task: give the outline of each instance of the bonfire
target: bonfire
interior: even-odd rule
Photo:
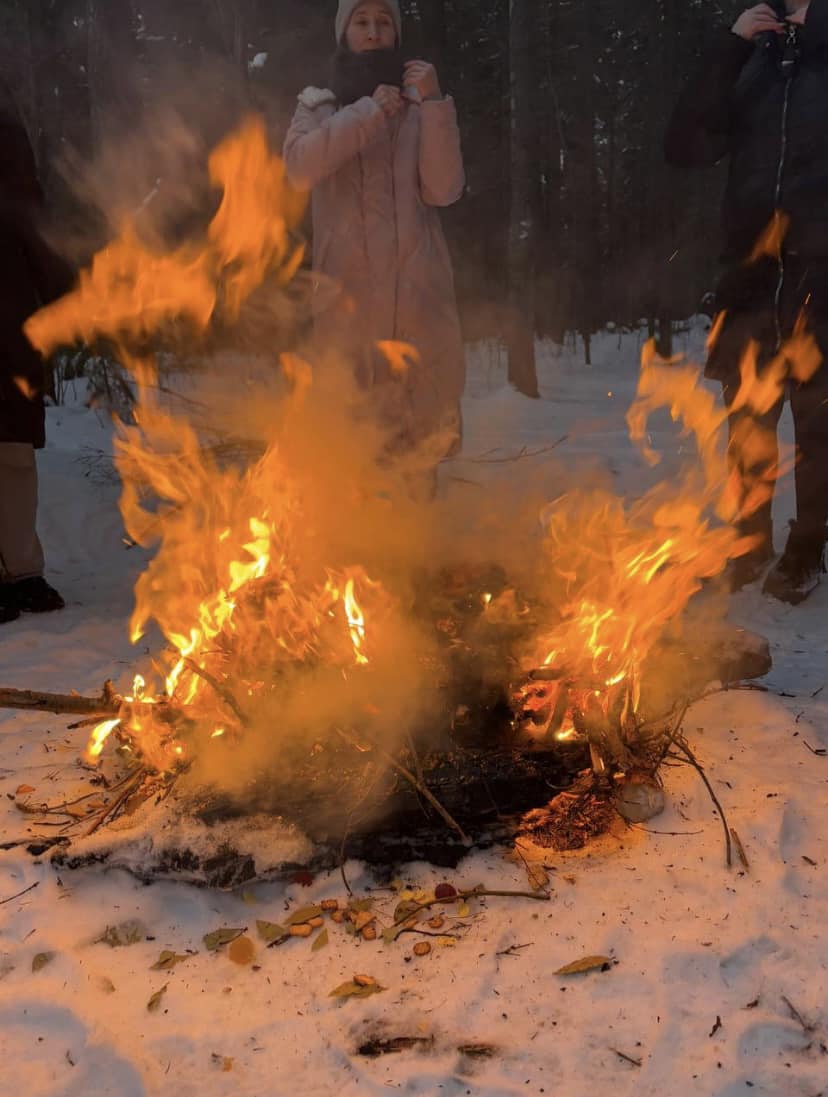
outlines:
[[[497,815],[540,809],[520,824],[533,833],[573,831],[573,819],[590,804],[580,835],[620,810],[627,818],[644,819],[660,807],[659,768],[670,754],[698,764],[681,732],[683,713],[708,679],[690,680],[664,652],[693,649],[682,634],[692,602],[751,544],[734,533],[736,513],[760,506],[772,485],[757,482],[747,500],[739,499],[727,462],[725,418],[694,366],[644,350],[638,395],[627,416],[631,434],[651,467],[660,461],[647,440],[653,414],[668,411],[692,451],[683,468],[631,502],[605,489],[575,487],[546,503],[531,567],[517,583],[502,569],[424,567],[409,546],[424,505],[404,498],[411,461],[388,461],[381,425],[362,422],[366,441],[358,453],[337,451],[320,487],[319,460],[310,460],[305,429],[315,416],[320,430],[359,412],[359,393],[324,402],[314,364],[295,346],[273,354],[279,412],[261,431],[257,453],[229,461],[208,439],[190,404],[163,399],[156,362],[142,351],[174,327],[194,344],[216,323],[231,324],[266,279],[287,293],[300,275],[302,202],[289,190],[281,161],[269,151],[263,125],[254,119],[215,149],[209,174],[223,197],[203,239],[163,255],[143,244],[138,224],[128,224],[83,274],[76,292],[32,318],[26,333],[44,354],[76,341],[114,343],[136,386],[134,424],[118,424],[117,461],[123,484],[121,507],[128,538],[153,553],[136,586],[130,638],[156,650],[149,663],[137,658],[133,685],[120,695],[108,684],[99,698],[54,698],[3,690],[3,703],[78,713],[91,729],[85,764],[99,768],[108,756],[120,767],[103,805],[71,824],[97,830],[136,801],[169,794],[177,784],[216,786],[221,775],[271,751],[257,778],[234,782],[235,799],[267,796],[269,810],[306,823],[300,804],[309,800],[347,836],[358,808],[370,818],[380,798],[406,787],[414,806],[463,845],[480,804],[468,791],[498,780]],[[784,380],[773,367],[759,378],[747,359],[740,402],[759,411]],[[382,345],[395,373],[417,368],[416,354],[402,344]],[[807,373],[814,349],[798,331],[795,358]],[[373,532],[396,522],[403,531],[377,548]],[[748,675],[767,671],[767,652],[760,647],[753,666]],[[550,785],[573,786],[548,807]],[[462,701],[474,674],[479,705]]]

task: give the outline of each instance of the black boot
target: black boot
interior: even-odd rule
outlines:
[[[825,573],[825,555],[826,527],[805,529],[798,522],[792,522],[788,541],[783,555],[767,576],[763,588],[763,592],[792,605],[797,605],[804,601],[820,583],[821,575]]]
[[[38,613],[52,612],[64,608],[65,602],[59,593],[41,576],[0,584],[0,604],[16,610],[18,617],[21,612]]]
[[[20,617],[20,610],[15,606],[8,604],[0,592],[0,624],[7,623],[16,620]]]
[[[725,581],[729,590],[734,593],[741,590],[745,587],[760,580],[767,569],[773,556],[772,548],[764,545],[730,561],[725,573]]]

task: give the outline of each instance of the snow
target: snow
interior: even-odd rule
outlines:
[[[328,947],[313,951],[304,939],[266,950],[256,938],[255,920],[279,921],[298,906],[345,894],[338,872],[303,883],[257,884],[230,894],[168,881],[144,887],[123,871],[60,871],[14,847],[0,854],[0,1092],[18,1097],[191,1097],[310,1097],[337,1092],[349,1097],[387,1094],[493,1097],[540,1093],[579,1097],[603,1090],[646,1097],[812,1097],[828,1091],[828,873],[828,757],[813,752],[828,748],[828,586],[798,609],[774,603],[752,588],[732,600],[731,618],[769,637],[775,661],[763,691],[715,693],[692,707],[684,727],[746,850],[751,869],[724,865],[722,828],[699,777],[690,767],[667,770],[668,809],[647,827],[617,832],[579,854],[548,856],[552,901],[493,898],[473,902],[459,941],[415,960],[410,937],[389,945],[352,938],[331,923]],[[49,409],[49,444],[41,456],[41,528],[52,579],[68,598],[64,613],[7,624],[0,632],[0,678],[5,685],[95,693],[105,678],[123,676],[135,660],[125,634],[133,582],[146,561],[140,549],[125,547],[106,455],[111,452],[110,428],[76,393],[68,406]],[[627,440],[624,416],[636,384],[638,334],[596,336],[590,368],[578,348],[540,347],[542,401],[528,401],[506,387],[498,348],[474,347],[465,407],[465,456],[542,450],[566,435],[553,460],[577,467],[594,460],[623,491],[641,487],[642,466]],[[66,718],[0,712],[1,844],[25,834],[26,822],[11,801],[23,782],[48,798],[51,788],[71,787],[85,731],[66,731]],[[450,878],[456,886],[527,890],[526,868],[492,851],[471,855]],[[201,937],[222,926],[249,927],[258,951],[252,967],[206,951]],[[434,1043],[372,1060],[356,1054],[358,1046],[376,1035],[431,1037]],[[372,974],[387,989],[371,998],[339,1001],[328,994],[357,972]],[[107,926],[139,919],[147,940],[113,949],[98,940]],[[594,953],[617,960],[609,970],[566,978],[553,974],[561,965]],[[427,865],[411,865],[405,883],[432,890],[445,874]],[[163,949],[198,952],[169,972],[149,970]],[[377,885],[362,865],[350,863],[346,875],[357,894]],[[778,542],[791,506],[790,483],[779,489]],[[460,1046],[493,1044],[491,1058],[472,1058]],[[398,897],[379,889],[379,910],[390,916]],[[702,325],[692,324],[686,346],[698,354]],[[160,1007],[148,1012],[149,998],[166,985]],[[43,952],[55,955],[36,972],[31,961]]]

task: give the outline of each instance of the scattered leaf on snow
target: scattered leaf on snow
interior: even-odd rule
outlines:
[[[407,927],[404,923],[400,923],[391,926],[384,929],[382,934],[384,943],[387,944],[393,944]]]
[[[258,933],[260,937],[268,946],[275,942],[285,940],[289,935],[289,929],[284,925],[263,920],[257,920],[256,924]]]
[[[556,971],[555,974],[561,976],[584,973],[596,970],[606,971],[610,969],[613,962],[611,958],[604,956],[588,956],[564,966]]]
[[[212,1061],[215,1066],[220,1068],[222,1072],[229,1072],[233,1069],[234,1063],[234,1058],[213,1053],[211,1057]]]
[[[331,992],[329,996],[342,999],[357,998],[366,998],[388,989],[380,985],[372,976],[356,975],[353,980],[341,984]]]
[[[114,993],[116,989],[115,985],[109,977],[105,976],[100,976],[97,981],[98,988],[107,993]]]
[[[15,805],[20,812],[31,815],[38,815],[43,813],[47,809],[47,805],[43,803],[39,804],[33,804],[26,802],[15,800]]]
[[[292,926],[305,924],[322,914],[322,906],[315,905],[303,908],[293,913],[288,919],[286,925]]]
[[[145,940],[148,931],[142,922],[135,920],[129,920],[117,925],[107,926],[103,934],[95,943],[104,943],[113,948],[130,946]]]
[[[165,950],[160,953],[159,959],[151,966],[151,970],[169,971],[173,969],[176,965],[190,959],[190,954],[178,954],[173,951]]]
[[[16,790],[16,795],[26,795],[34,792],[35,788],[27,784],[21,784]]]
[[[436,945],[440,947],[454,947],[456,944],[456,939],[448,936],[440,936],[435,939]]]
[[[373,898],[370,897],[366,897],[361,899],[353,899],[348,903],[349,910],[358,913],[372,910],[375,902]]]
[[[305,938],[310,937],[313,933],[313,927],[307,923],[289,926],[289,936],[294,937]]]
[[[429,955],[431,952],[431,944],[427,941],[422,941],[415,944],[413,950],[414,955],[418,957],[423,957]]]
[[[464,900],[459,906],[456,912],[456,916],[459,918],[466,918],[470,916],[471,910],[469,905]]]
[[[255,958],[256,952],[254,942],[246,935],[242,935],[231,942],[228,948],[228,956],[231,961],[239,965],[244,966],[251,964]]]
[[[374,913],[370,911],[361,911],[356,913],[354,920],[354,924],[357,931],[361,931],[367,926],[374,922],[376,917]]]
[[[329,935],[327,929],[323,929],[322,932],[318,934],[311,947],[314,952],[318,951],[327,946],[329,942]]]
[[[33,973],[40,971],[54,959],[55,953],[53,952],[42,952],[34,956],[31,969]]]
[[[434,895],[435,899],[440,900],[450,901],[457,898],[457,891],[455,887],[448,883],[441,883],[435,888]]]
[[[148,1002],[146,1007],[148,1012],[156,1012],[160,1007],[164,995],[167,989],[166,983],[164,986],[152,995]]]
[[[394,911],[394,923],[406,921],[409,916],[419,915],[421,911],[420,905],[412,900],[402,900],[397,906]]]
[[[206,948],[210,951],[215,951],[229,944],[245,932],[245,928],[231,928],[223,927],[204,936],[203,941]]]

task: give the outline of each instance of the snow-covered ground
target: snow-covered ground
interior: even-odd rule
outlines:
[[[684,726],[744,846],[751,869],[725,869],[720,822],[696,773],[688,768],[667,770],[668,810],[651,824],[606,839],[582,855],[549,855],[550,902],[495,897],[445,909],[447,929],[459,935],[417,959],[408,935],[393,944],[361,941],[330,923],[326,948],[301,939],[267,950],[257,938],[255,921],[283,922],[298,907],[345,895],[339,874],[288,884],[259,884],[233,895],[168,882],[145,888],[121,872],[60,872],[14,848],[0,854],[0,1094],[18,1097],[216,1097],[371,1096],[375,1094],[585,1097],[599,1091],[642,1097],[813,1097],[828,1093],[828,758],[828,705],[828,584],[800,609],[772,603],[753,588],[732,601],[732,617],[769,637],[775,658],[766,691],[716,693],[693,707]],[[115,484],[106,478],[107,424],[78,403],[49,411],[49,445],[41,456],[41,527],[52,579],[68,599],[66,612],[1,627],[0,684],[92,693],[135,662],[125,634],[134,581],[144,562],[141,550],[123,545]],[[503,386],[503,366],[494,347],[474,349],[465,412],[465,456],[540,450],[567,435],[553,456],[576,467],[595,460],[627,491],[640,486],[643,466],[627,440],[624,416],[636,384],[638,337],[597,336],[590,368],[577,349],[541,348],[542,401],[529,402]],[[67,718],[0,713],[0,844],[26,831],[14,795],[25,784],[42,799],[72,774],[86,732],[66,730]],[[526,869],[494,851],[471,855],[449,879],[457,887],[526,890]],[[202,937],[221,927],[248,927],[257,953],[250,964],[205,949]],[[423,1038],[415,1047],[372,1060],[357,1053],[362,1044],[376,1036]],[[386,990],[370,997],[340,1000],[329,993],[358,972],[374,976]],[[613,959],[610,968],[568,978],[554,974],[563,964],[596,953]],[[115,948],[99,941],[107,926],[140,920],[137,943]],[[432,890],[445,875],[427,865],[411,865],[403,875],[412,889]],[[362,865],[350,864],[347,875],[358,894],[374,884]],[[150,970],[164,949],[189,956],[169,971]],[[792,504],[789,484],[779,489],[779,542]],[[386,921],[399,897],[383,890],[373,893]],[[486,1058],[459,1049],[483,1043],[494,1049]]]

